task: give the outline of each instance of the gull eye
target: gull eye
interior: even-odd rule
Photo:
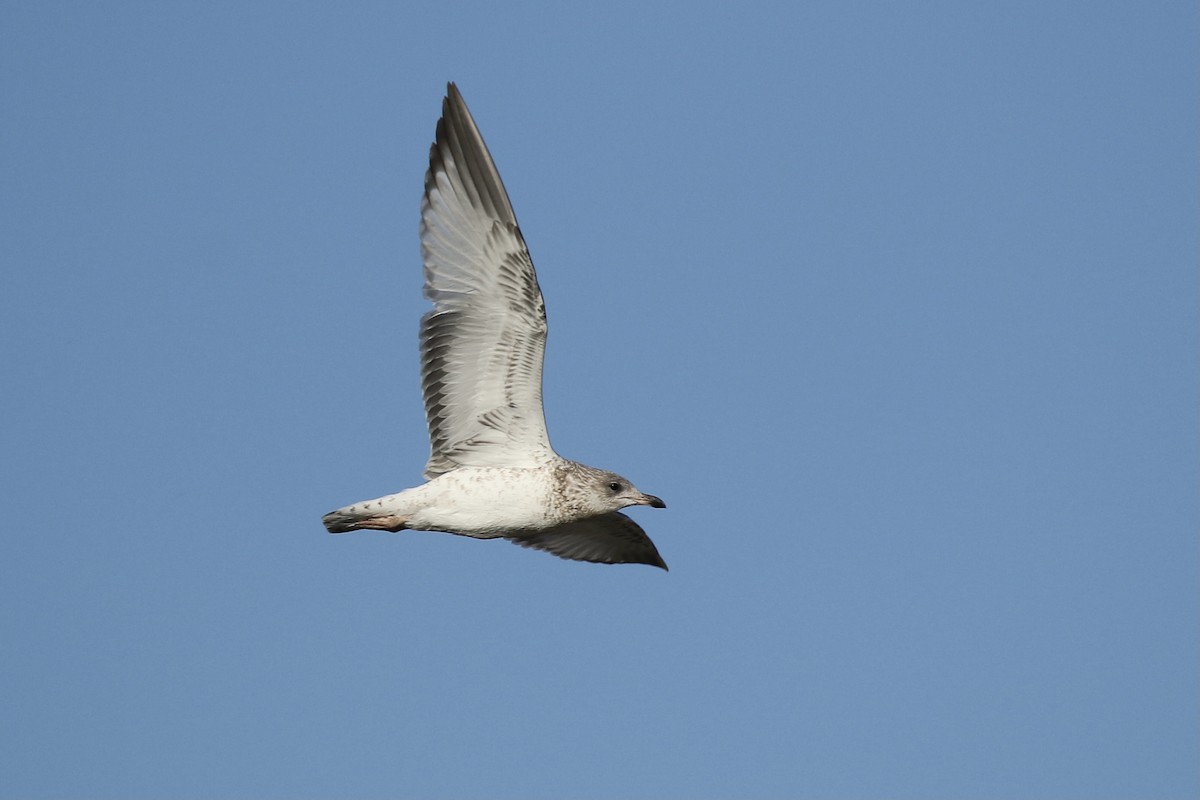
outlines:
[[[608,489],[613,492],[619,492],[622,488],[622,483],[615,481],[608,483]]]

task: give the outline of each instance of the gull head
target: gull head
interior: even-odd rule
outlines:
[[[568,482],[577,503],[590,515],[609,513],[629,506],[640,505],[658,508],[665,508],[667,504],[659,497],[641,492],[627,479],[617,474],[573,463]]]

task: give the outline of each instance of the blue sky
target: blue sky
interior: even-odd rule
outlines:
[[[0,11],[0,357],[0,490],[8,516],[0,569],[0,797],[1192,798],[1200,794],[1200,511],[1197,6],[1193,3],[1044,3],[751,3],[5,4]],[[417,484],[428,450],[415,366],[421,278],[416,230],[421,183],[446,80],[460,84],[506,180],[545,291],[551,328],[545,390],[551,438],[562,454],[620,472],[668,502],[667,511],[635,510],[672,570],[573,564],[505,544],[432,534],[327,536],[319,517],[336,506]]]

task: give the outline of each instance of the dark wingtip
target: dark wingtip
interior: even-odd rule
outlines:
[[[652,542],[649,542],[652,552],[648,554],[642,559],[638,559],[636,563],[641,563],[661,569],[665,571],[669,572],[669,568],[659,552]]]

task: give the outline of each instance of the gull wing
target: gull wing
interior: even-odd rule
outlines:
[[[668,569],[652,541],[638,524],[622,513],[613,512],[552,527],[535,533],[508,537],[509,541],[524,547],[543,550],[565,559],[602,563],[641,563]]]
[[[541,381],[547,327],[543,299],[534,268],[500,175],[457,87],[450,83],[430,155],[421,210],[420,235],[425,278],[424,293],[435,307],[422,318],[420,332],[422,385],[432,451],[424,473],[427,480],[459,467],[538,466],[556,458],[549,442],[542,408]]]

